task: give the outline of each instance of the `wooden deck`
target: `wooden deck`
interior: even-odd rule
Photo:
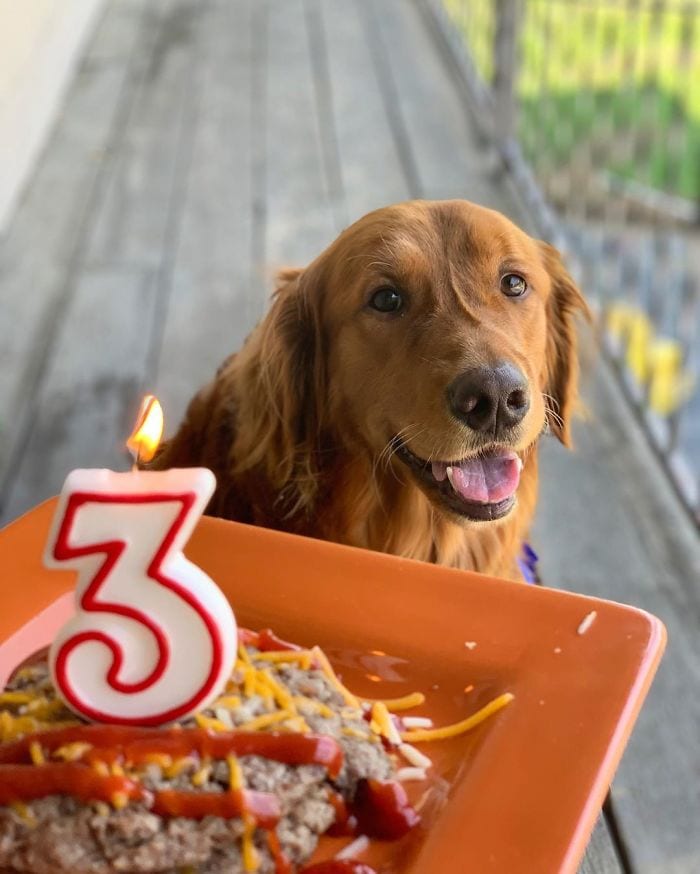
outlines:
[[[77,466],[125,467],[121,446],[143,390],[156,390],[174,426],[191,394],[241,341],[265,308],[269,277],[276,264],[305,263],[325,246],[348,221],[377,206],[412,197],[465,197],[501,209],[527,227],[528,222],[483,144],[478,142],[459,89],[417,0],[111,0],[87,51],[55,131],[0,250],[0,476],[3,520],[7,521],[60,488],[67,470]],[[696,874],[700,869],[700,549],[696,532],[680,508],[604,366],[590,363],[586,391],[591,419],[579,425],[577,455],[546,445],[543,493],[535,535],[546,583],[635,604],[658,614],[669,627],[670,647],[612,789],[612,801],[599,823],[581,870],[589,874]]]

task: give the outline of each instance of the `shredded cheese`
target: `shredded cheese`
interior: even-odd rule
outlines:
[[[510,703],[514,697],[512,693],[505,693],[490,702],[474,714],[466,719],[454,724],[433,729],[420,729],[404,732],[401,736],[404,741],[415,742],[423,742],[450,738],[466,732],[470,730]]]
[[[222,720],[207,716],[201,713],[197,713],[195,716],[195,720],[200,728],[221,732],[229,731],[231,727],[222,721]]]
[[[368,848],[370,842],[368,836],[362,835],[344,847],[335,855],[336,860],[355,859]]]
[[[32,827],[36,825],[36,819],[33,813],[26,803],[19,801],[10,802],[10,805],[13,810],[24,822]]]
[[[204,762],[192,776],[191,781],[194,786],[200,788],[208,782],[212,770],[212,766],[210,762]]]
[[[249,653],[246,648],[243,644],[239,644],[238,649],[238,656],[240,661],[245,665],[249,666],[252,664]],[[239,666],[237,663],[237,667]]]
[[[332,718],[336,716],[336,713],[324,703],[314,700],[305,696],[296,696],[291,699],[298,709],[312,711],[326,718]]]
[[[398,712],[420,706],[425,702],[425,694],[416,692],[399,698],[393,699],[363,699],[367,704],[372,705],[376,703],[383,703],[390,712]]]
[[[586,615],[579,625],[577,631],[577,635],[584,635],[589,629],[595,620],[597,616],[597,611],[593,610]]]
[[[264,714],[239,726],[239,730],[244,731],[256,731],[290,718],[293,714],[285,710]]]
[[[348,705],[360,709],[360,701],[341,683],[330,664],[326,655],[317,645],[311,651],[313,656],[319,664],[322,671],[333,686],[342,696]]]
[[[123,792],[115,792],[111,797],[112,806],[117,810],[120,810],[126,807],[128,804],[129,799],[127,794]]]
[[[270,692],[279,706],[296,714],[296,709],[293,697],[289,691],[281,686],[267,669],[258,670],[259,683]]]
[[[233,753],[226,757],[229,768],[229,787],[231,791],[242,791],[244,788],[244,780],[241,766],[237,758]]]
[[[341,733],[347,736],[356,738],[365,741],[370,740],[369,736],[364,732],[349,726],[343,726],[341,729]]]
[[[1,693],[0,694],[0,705],[13,705],[28,704],[32,702],[33,696],[27,692],[19,691],[6,691]]]
[[[403,756],[412,766],[424,769],[424,770],[432,766],[432,761],[421,752],[414,747],[407,743],[402,743],[399,747],[399,751]]]
[[[187,756],[176,759],[164,772],[164,776],[168,779],[177,778],[184,770],[196,768],[198,761],[194,758],[190,756]]]
[[[402,717],[402,723],[405,728],[433,728],[433,723],[432,719],[425,717],[419,717]]]
[[[427,776],[426,770],[424,768],[416,767],[407,767],[399,769],[396,773],[395,779],[400,782],[421,781],[425,780]]]
[[[231,710],[235,710],[241,706],[241,698],[236,695],[227,695],[219,698],[214,702],[215,706],[225,708]]]
[[[103,761],[97,760],[92,763],[93,768],[97,774],[103,777],[107,777],[110,776],[110,770],[107,764]]]
[[[44,765],[46,760],[41,745],[37,741],[33,741],[30,745],[29,750],[32,761],[34,765]]]
[[[259,864],[259,858],[253,840],[253,836],[255,829],[255,824],[253,819],[248,816],[244,816],[244,831],[242,839],[242,847],[243,867],[246,872],[254,872],[258,870]]]
[[[74,761],[81,758],[88,750],[92,748],[91,744],[84,742],[75,742],[66,744],[56,749],[53,753],[53,757],[67,761]]]
[[[226,726],[228,730],[234,729],[234,726],[230,711],[223,707],[216,707],[214,712],[217,720]]]
[[[256,661],[263,661],[273,663],[283,663],[304,662],[312,657],[312,651],[306,650],[288,650],[280,651],[274,651],[255,653],[253,657]]]
[[[401,742],[401,737],[392,720],[386,705],[382,702],[375,702],[372,707],[372,717],[370,726],[376,733],[381,735],[386,738],[389,742],[398,746]]]

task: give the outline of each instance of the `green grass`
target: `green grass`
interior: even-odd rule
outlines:
[[[541,170],[561,168],[576,154],[588,151],[593,165],[666,192],[700,200],[700,0],[666,0],[658,13],[656,0],[606,0],[525,0],[519,47],[520,61],[517,89],[520,110],[518,133],[527,157]],[[492,44],[495,25],[494,0],[443,0],[448,11],[463,32],[483,80],[490,82],[493,76]]]

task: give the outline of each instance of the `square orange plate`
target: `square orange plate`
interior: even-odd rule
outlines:
[[[394,697],[419,689],[428,697],[420,712],[440,723],[461,719],[503,691],[514,692],[514,702],[469,734],[421,746],[435,764],[428,782],[410,785],[423,822],[408,839],[392,844],[375,843],[365,857],[381,872],[424,874],[574,872],[661,655],[666,634],[660,621],[637,609],[557,591],[508,582],[209,518],[202,520],[186,551],[222,588],[235,607],[239,622],[252,628],[273,627],[279,635],[304,644],[321,644],[350,689],[368,697]],[[72,573],[44,570],[41,557],[55,503],[50,500],[0,532],[1,613],[0,618],[0,682],[29,654],[46,645],[71,611]],[[323,838],[316,859],[334,853],[342,841]],[[577,633],[583,618],[594,609],[598,616],[585,634]]]

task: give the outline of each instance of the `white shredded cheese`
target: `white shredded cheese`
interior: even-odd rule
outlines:
[[[368,836],[362,835],[343,848],[336,854],[335,858],[339,860],[350,859],[355,858],[362,853],[368,848],[370,842]]]
[[[431,767],[432,763],[431,759],[409,743],[402,743],[399,747],[399,751],[406,760],[413,766],[424,769]]]
[[[593,610],[586,615],[579,625],[577,631],[578,635],[582,635],[586,633],[589,629],[595,620],[597,616],[597,611]]]
[[[223,723],[230,728],[234,727],[230,711],[223,707],[219,707],[214,710],[217,719],[218,719]]]
[[[411,716],[407,717],[403,717],[402,720],[403,725],[407,728],[429,728],[433,727],[433,722],[430,718],[424,717]]]
[[[407,767],[397,770],[395,777],[398,782],[418,781],[422,781],[426,779],[427,774],[425,768],[415,767]]]
[[[472,650],[476,648],[477,646],[477,642],[475,641],[465,641],[464,644],[465,648]]]

